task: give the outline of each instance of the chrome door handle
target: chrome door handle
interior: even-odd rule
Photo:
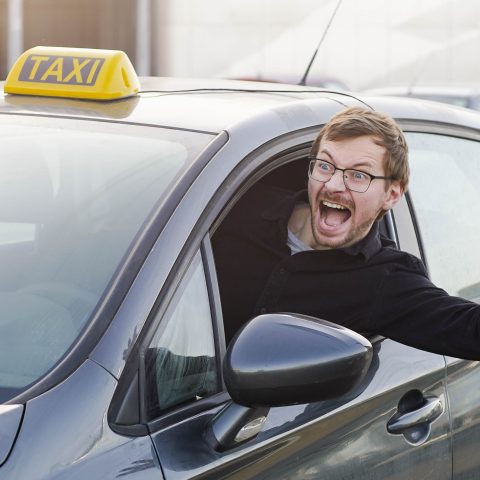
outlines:
[[[410,412],[404,413],[397,412],[389,421],[387,424],[387,431],[392,434],[400,434],[413,427],[423,424],[430,423],[437,419],[443,412],[443,405],[440,399],[435,397],[428,397],[425,404],[418,409]]]

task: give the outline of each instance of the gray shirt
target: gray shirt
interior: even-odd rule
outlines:
[[[288,228],[287,245],[291,250],[291,254],[293,255],[300,252],[314,250],[310,246],[306,244],[301,240],[289,229]]]

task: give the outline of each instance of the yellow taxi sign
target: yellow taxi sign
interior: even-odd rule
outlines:
[[[128,97],[136,94],[140,89],[139,81],[134,69],[127,55],[123,51],[92,49],[53,47],[42,47],[38,46],[28,50],[21,55],[12,68],[7,77],[4,87],[5,93],[14,94],[48,96],[100,100],[110,100]]]

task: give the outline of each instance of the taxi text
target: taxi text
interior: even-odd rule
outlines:
[[[81,85],[94,85],[96,81],[98,74],[105,60],[104,58],[93,58],[52,55],[39,55],[30,55],[26,60],[20,73],[19,80],[24,81],[60,84]]]

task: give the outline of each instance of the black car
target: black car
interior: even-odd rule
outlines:
[[[328,322],[289,313],[264,315],[251,320],[227,349],[212,239],[234,204],[254,185],[264,184],[297,190],[306,184],[308,151],[320,127],[345,106],[364,105],[391,114],[403,128],[409,142],[412,177],[409,193],[382,221],[382,229],[400,248],[423,258],[435,283],[452,293],[477,301],[480,297],[480,226],[480,117],[473,112],[420,101],[327,92],[312,88],[230,81],[147,78],[137,82],[126,59],[115,52],[37,48],[26,53],[7,80],[0,101],[0,479],[93,479],[172,480],[193,478],[266,479],[347,479],[476,478],[480,463],[476,452],[480,439],[480,369],[477,363],[424,352],[382,337],[368,338]]]

